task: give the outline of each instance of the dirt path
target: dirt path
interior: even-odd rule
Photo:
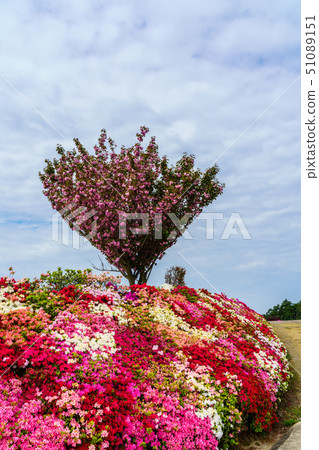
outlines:
[[[290,363],[297,372],[301,374],[301,320],[292,320],[290,321],[274,321],[270,322],[271,325],[275,332],[275,333],[284,344],[288,351],[291,358]]]
[[[301,320],[294,321],[272,321],[270,323],[275,333],[284,344],[288,351],[289,361],[294,374],[293,380],[289,389],[284,396],[278,410],[279,422],[267,436],[263,438],[255,434],[246,434],[240,438],[240,443],[237,450],[271,450],[276,447],[276,443],[290,430],[291,426],[287,421],[296,420],[300,414],[301,396]]]

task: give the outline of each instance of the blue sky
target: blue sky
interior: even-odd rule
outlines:
[[[196,220],[189,229],[193,239],[187,240],[182,237],[153,270],[149,283],[157,285],[163,282],[166,269],[173,265],[181,265],[186,268],[187,285],[218,291],[241,300],[260,313],[288,298],[292,303],[300,300],[300,6],[298,1],[186,1],[182,2],[122,1],[42,1],[1,1],[0,10],[1,59],[0,82],[1,105],[0,138],[1,165],[0,262],[1,275],[8,275],[8,266],[14,266],[16,277],[33,276],[60,266],[64,268],[85,268],[98,263],[98,252],[87,243],[77,249],[52,240],[52,208],[43,194],[38,172],[43,169],[45,158],[54,158],[57,142],[68,148],[75,136],[90,150],[96,142],[101,129],[105,128],[118,145],[132,145],[140,125],[147,125],[158,140],[160,154],[166,154],[173,163],[185,152],[195,154],[197,166],[203,170],[217,160],[220,168],[218,179],[226,184],[225,192],[204,211],[223,214],[224,219],[215,222],[214,239],[206,239],[205,221]],[[231,213],[239,213],[252,239],[244,239],[240,231],[226,239],[221,239]]]

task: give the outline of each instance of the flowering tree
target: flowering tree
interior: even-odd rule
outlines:
[[[169,166],[167,156],[159,157],[155,136],[151,138],[146,148],[142,147],[143,140],[149,129],[143,126],[137,134],[137,143],[128,149],[122,146],[120,152],[116,153],[116,146],[113,140],[106,135],[106,131],[102,129],[98,144],[94,146],[95,155],[89,154],[78,139],[74,139],[76,149],[65,151],[61,145],[56,146],[60,159],[46,160],[46,167],[39,175],[44,187],[44,192],[54,208],[69,222],[70,227],[89,239],[92,245],[102,252],[110,263],[117,267],[130,284],[147,282],[149,275],[157,260],[162,258],[166,250],[172,246],[193,220],[209,204],[222,192],[224,186],[215,179],[219,169],[216,164],[202,172],[194,167],[194,156],[185,154],[174,166]],[[108,141],[109,150],[105,147]]]

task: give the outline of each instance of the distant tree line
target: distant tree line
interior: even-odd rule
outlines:
[[[268,310],[263,316],[268,320],[297,320],[301,319],[301,301],[296,303],[292,303],[286,299],[279,305],[279,304]]]

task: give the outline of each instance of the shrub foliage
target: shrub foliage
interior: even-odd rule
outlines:
[[[182,267],[177,266],[173,266],[168,269],[167,270],[165,276],[165,283],[169,284],[173,286],[184,285],[185,283],[185,279],[186,269]]]
[[[199,450],[226,448],[236,444],[238,433],[248,429],[258,432],[268,430],[276,420],[277,401],[287,388],[290,376],[285,349],[265,319],[238,300],[185,286],[178,286],[171,291],[146,285],[118,286],[117,279],[106,274],[97,275],[87,272],[70,271],[63,274],[58,270],[31,281],[25,279],[18,281],[5,277],[0,279],[0,448],[24,449],[22,448],[101,450],[105,449],[148,450],[154,449]],[[78,284],[65,286],[64,276],[71,276]]]

